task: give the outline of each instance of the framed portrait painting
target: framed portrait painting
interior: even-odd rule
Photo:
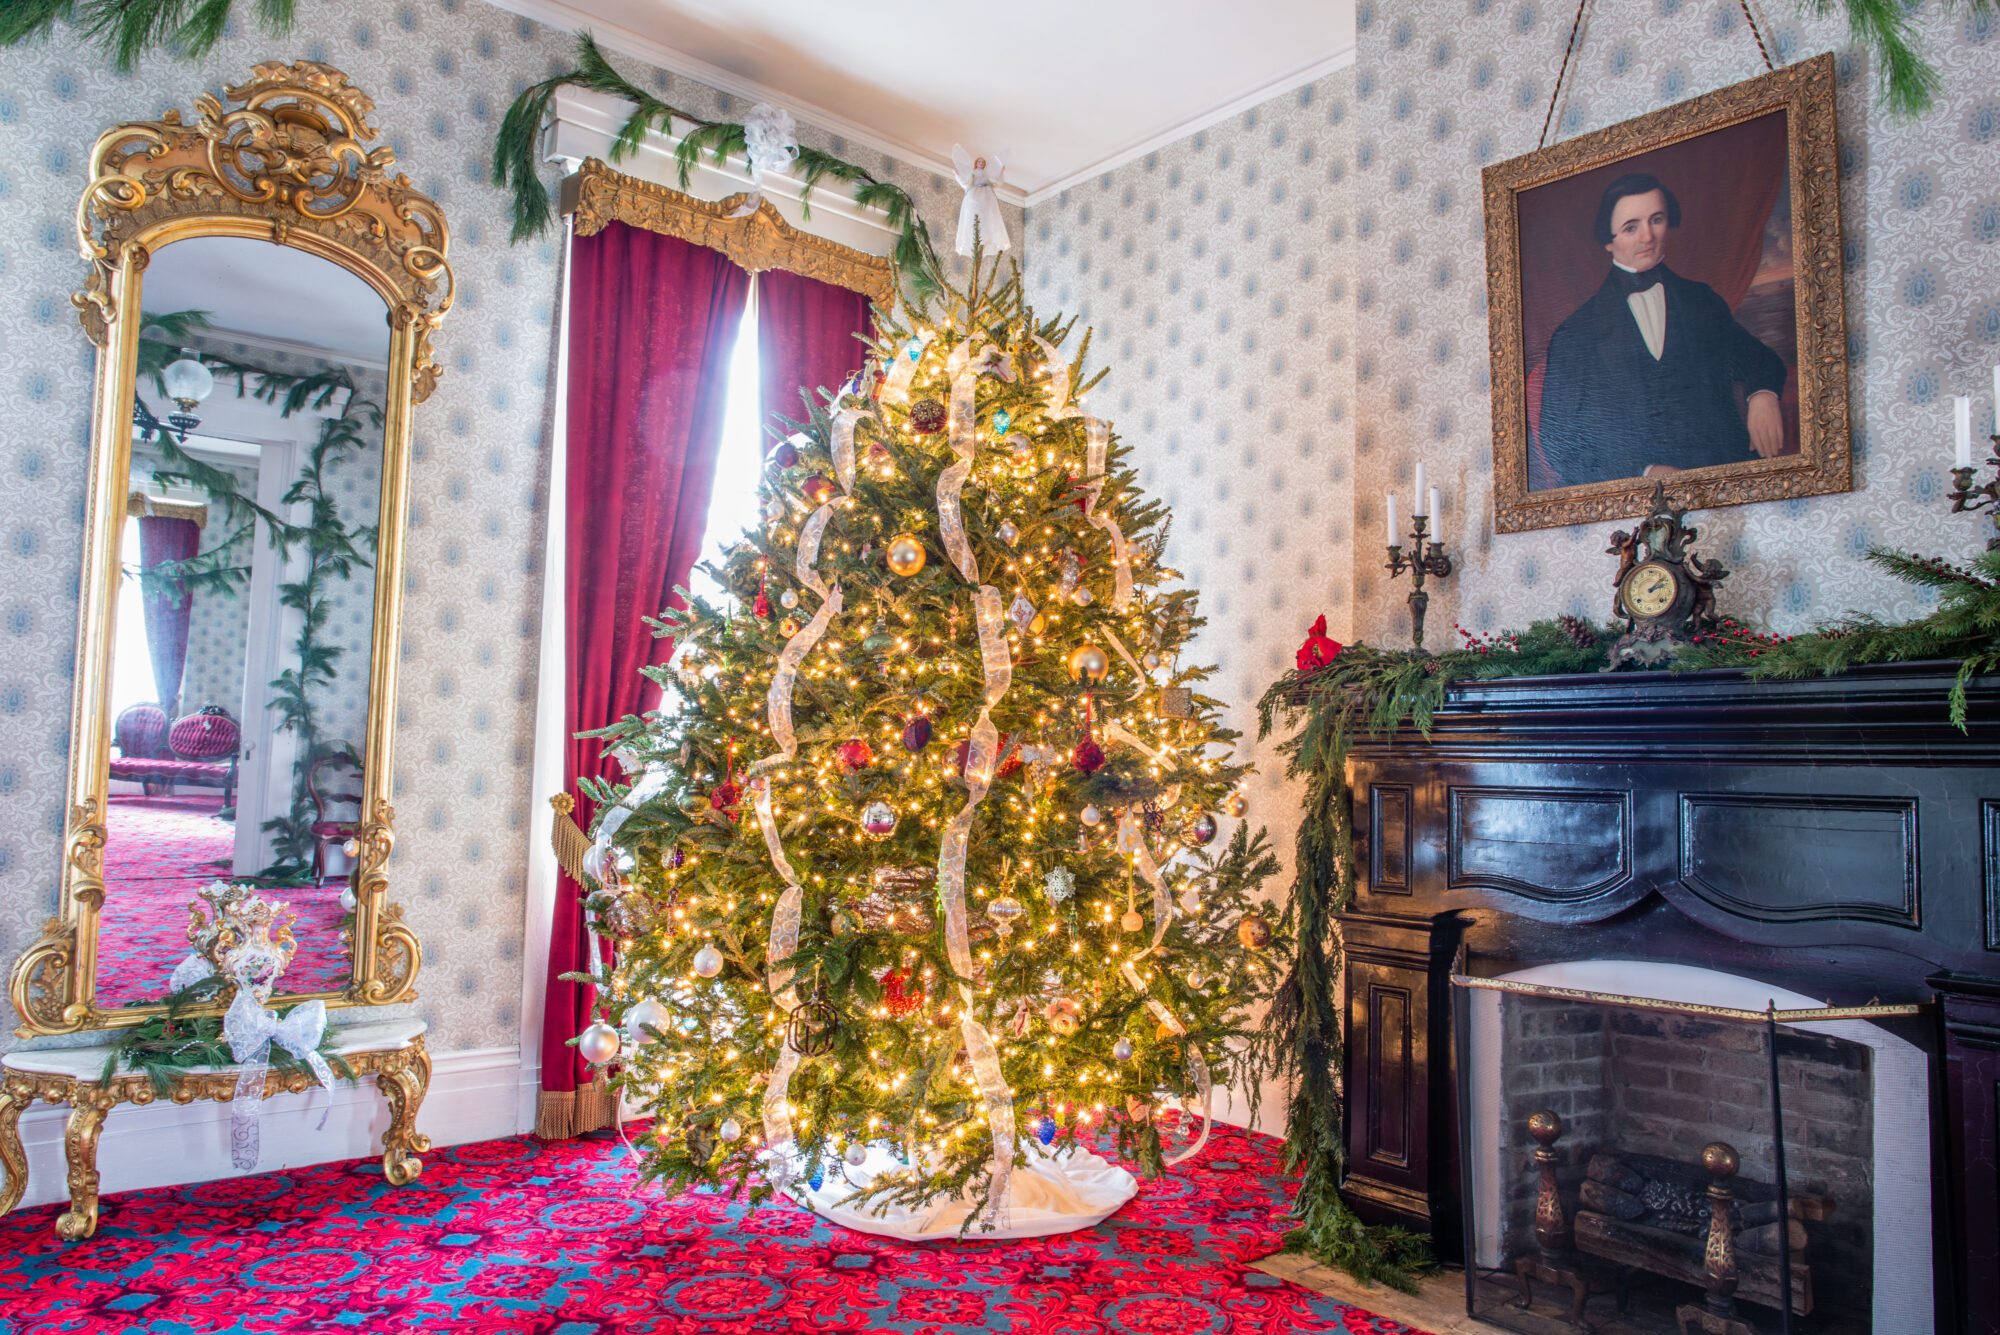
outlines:
[[[1830,54],[1484,169],[1498,532],[1517,531],[1642,515],[1661,477],[1677,504],[1699,509],[1851,489],[1833,65]]]

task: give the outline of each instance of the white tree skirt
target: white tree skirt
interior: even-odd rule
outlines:
[[[997,1226],[989,1231],[976,1225],[965,1233],[966,1240],[1013,1239],[1068,1233],[1094,1227],[1135,1195],[1139,1186],[1131,1174],[1090,1152],[1073,1148],[1052,1154],[1036,1146],[1017,1155],[1009,1181],[1007,1206]],[[857,1167],[838,1161],[826,1170],[818,1190],[803,1180],[794,1183],[786,1194],[830,1221],[867,1234],[910,1240],[957,1238],[976,1201],[962,1197],[938,1201],[916,1210],[895,1204],[879,1215],[874,1204],[850,1198],[873,1183],[877,1175],[904,1169],[904,1162],[881,1146],[871,1146],[863,1163]]]

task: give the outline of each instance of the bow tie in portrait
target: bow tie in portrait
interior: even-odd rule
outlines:
[[[1614,265],[1611,271],[1611,278],[1617,285],[1620,292],[1627,296],[1647,290],[1661,283],[1665,266],[1659,265],[1642,272],[1632,272]]]

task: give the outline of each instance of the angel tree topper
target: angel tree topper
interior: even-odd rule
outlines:
[[[973,158],[962,146],[954,144],[953,156],[956,179],[966,192],[962,201],[955,243],[955,251],[962,256],[973,256],[976,234],[978,243],[989,253],[1007,250],[1010,243],[996,188],[1004,178],[1004,159],[998,154]]]

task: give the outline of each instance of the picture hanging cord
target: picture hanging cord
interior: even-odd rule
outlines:
[[[1578,38],[1593,0],[1580,0],[1572,26],[1538,143],[1538,149],[1546,146],[1547,138],[1565,84],[1567,73],[1578,46]],[[1767,71],[1774,71],[1776,67],[1758,21],[1751,7],[1750,0],[1737,0]]]

